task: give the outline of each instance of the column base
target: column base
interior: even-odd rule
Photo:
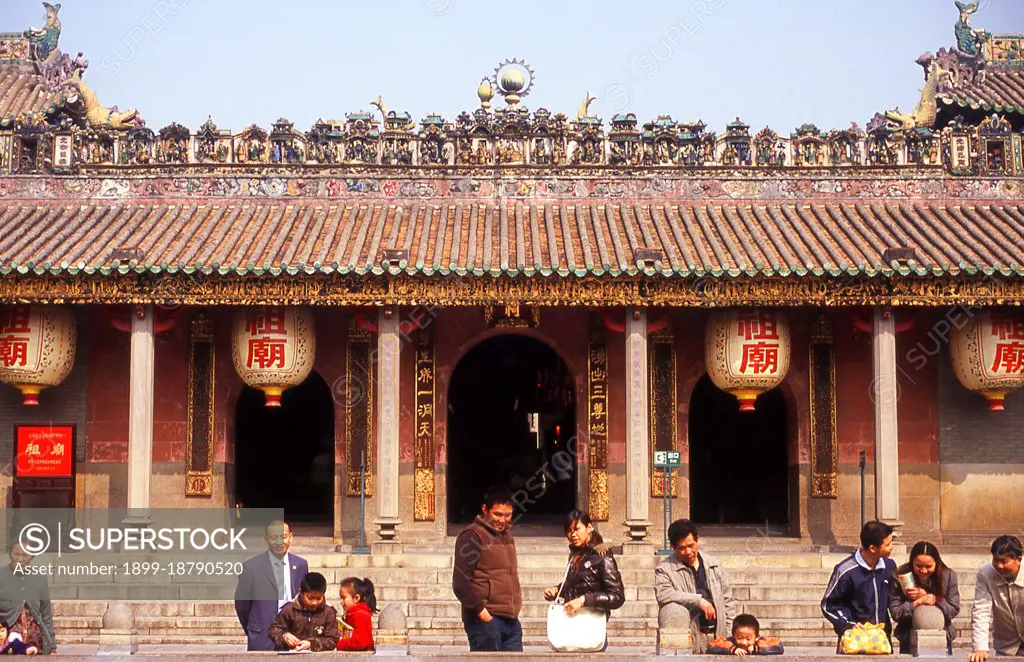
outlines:
[[[652,523],[647,520],[626,520],[624,523],[627,528],[627,534],[629,538],[629,542],[639,542],[647,540]]]
[[[378,527],[378,534],[383,542],[394,542],[398,535],[398,528],[401,524],[401,520],[394,518],[379,518],[374,520],[374,524]]]

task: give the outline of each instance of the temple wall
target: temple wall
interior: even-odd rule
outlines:
[[[969,391],[960,384],[953,372],[947,346],[942,346],[940,354],[930,360],[938,366],[939,432],[939,457],[941,461],[941,488],[939,494],[940,520],[944,535],[952,539],[963,536],[976,538],[981,543],[1003,533],[1024,535],[1024,391],[1017,391],[1007,395],[1004,412],[990,412],[983,396]]]
[[[77,323],[77,337],[76,360],[67,378],[58,386],[44,389],[40,396],[38,406],[26,406],[22,404],[22,394],[16,389],[6,385],[0,386],[0,507],[7,508],[12,506],[11,488],[14,472],[15,450],[15,424],[72,424],[76,426],[75,452],[79,473],[82,469],[86,455],[88,407],[89,364],[90,349],[88,331],[90,315],[88,308],[76,307],[75,311]]]
[[[942,311],[915,311],[916,326],[897,336],[901,532],[907,541],[1024,530],[1024,391],[1011,394],[1003,413],[989,413],[983,398],[964,389],[952,374],[942,328]],[[790,371],[783,384],[788,413],[791,533],[821,544],[855,542],[860,520],[859,451],[867,453],[866,506],[868,519],[874,512],[874,429],[871,334],[855,329],[847,312],[832,313],[835,330],[839,498],[810,498],[808,331],[812,312],[789,310],[793,348]],[[44,390],[39,408],[24,408],[15,389],[0,388],[0,453],[13,460],[12,437],[14,422],[78,422],[77,504],[81,507],[122,507],[126,506],[129,334],[114,329],[100,307],[77,308],[80,342],[75,367],[63,385]],[[567,362],[577,385],[577,434],[586,439],[587,311],[583,309],[542,309],[540,329],[486,328],[481,309],[454,308],[438,310],[435,325],[436,417],[435,428],[435,521],[414,522],[415,355],[411,336],[402,343],[400,417],[400,535],[404,541],[436,539],[447,533],[447,391],[455,365],[472,347],[487,338],[506,333],[523,333],[550,345]],[[231,362],[231,309],[207,311],[214,322],[216,351],[214,496],[185,498],[185,452],[189,335],[190,310],[185,310],[174,329],[157,337],[152,505],[156,507],[220,507],[234,505],[235,418],[238,398],[244,387]],[[344,382],[349,313],[340,309],[315,309],[318,340],[315,368],[331,389],[335,404],[335,538],[352,545],[358,532],[359,498],[344,496],[342,486],[346,468]],[[693,389],[704,374],[703,343],[707,311],[671,310],[676,347],[677,383],[677,445],[684,459],[672,516],[687,516],[690,511],[689,419]],[[625,347],[622,333],[607,333],[609,380],[609,521],[600,525],[610,539],[621,540],[625,515]],[[650,498],[651,540],[660,545],[662,533],[662,499]],[[579,503],[587,504],[589,461],[584,443],[579,458]],[[376,502],[367,498],[365,523],[372,543],[375,534]],[[10,506],[10,471],[0,473],[0,504]]]
[[[874,425],[872,341],[870,333],[855,329],[848,313],[835,314],[836,400],[836,418],[839,447],[839,495],[837,499],[808,498],[808,533],[816,544],[855,544],[858,536],[861,510],[859,452],[866,452],[865,491],[866,519],[874,518]],[[915,327],[897,335],[897,404],[899,439],[901,535],[907,538],[937,538],[940,526],[938,498],[940,490],[938,447],[938,404],[935,388],[937,366],[935,361],[922,364],[911,350],[927,337],[936,316],[930,311],[901,313],[899,321],[912,316],[916,319]],[[810,494],[810,466],[800,470],[801,494]]]

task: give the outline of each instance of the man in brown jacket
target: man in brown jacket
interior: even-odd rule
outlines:
[[[313,572],[305,575],[301,581],[299,594],[279,612],[275,620],[268,630],[268,635],[278,651],[335,651],[340,635],[336,610],[324,602],[327,585],[326,578],[320,573]]]
[[[522,629],[518,618],[522,605],[522,595],[518,574],[517,554],[513,537],[509,530],[513,512],[512,493],[506,488],[497,486],[489,488],[485,495],[481,514],[461,532],[456,541],[452,584],[454,593],[462,605],[462,616],[471,652],[480,651],[522,652]]]

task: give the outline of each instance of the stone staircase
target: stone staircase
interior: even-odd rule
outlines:
[[[830,626],[820,614],[819,601],[833,568],[846,554],[818,549],[796,539],[704,538],[701,550],[717,556],[726,565],[740,611],[757,615],[765,632],[781,637],[790,647],[834,646],[835,639]],[[398,601],[406,612],[410,644],[464,646],[466,641],[458,604],[451,591],[453,538],[440,545],[406,545],[401,555],[358,555],[317,551],[297,542],[294,551],[309,560],[310,568],[324,573],[331,585],[328,601],[337,606],[337,584],[349,575],[368,576],[377,586],[378,606]],[[181,602],[133,603],[141,644],[245,644],[230,601]],[[617,555],[626,591],[626,605],[613,613],[608,630],[613,645],[653,649],[656,640],[657,610],[652,587],[653,569],[662,557],[651,555]],[[526,645],[546,645],[544,589],[561,581],[567,552],[562,539],[524,538],[517,541],[524,606],[521,617]],[[62,601],[60,586],[54,588],[56,631],[61,643],[97,643],[106,601]],[[957,621],[961,646],[969,643],[969,618],[975,570],[990,559],[982,554],[947,554],[946,560],[960,575],[963,606]]]

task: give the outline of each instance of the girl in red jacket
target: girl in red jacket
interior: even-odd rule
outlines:
[[[377,612],[376,601],[373,582],[366,578],[348,577],[341,582],[340,593],[346,627],[342,627],[343,633],[337,644],[337,651],[374,651],[372,615]]]

